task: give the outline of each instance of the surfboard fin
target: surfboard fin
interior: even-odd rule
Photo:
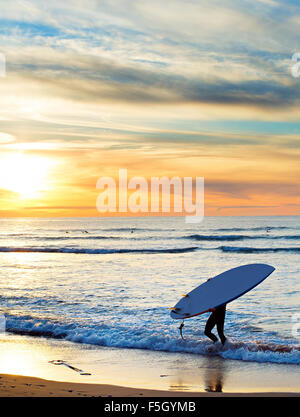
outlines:
[[[187,294],[182,294],[182,297],[189,297],[189,295]]]
[[[182,309],[173,307],[171,308],[170,308],[167,310],[174,311],[177,312],[175,311],[179,311]]]

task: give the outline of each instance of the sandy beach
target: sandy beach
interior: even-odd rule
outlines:
[[[67,396],[100,396],[140,396],[161,396],[220,395],[220,391],[226,395],[239,395],[260,393],[264,396],[268,393],[289,395],[289,393],[300,395],[299,376],[299,369],[297,365],[267,364],[225,360],[221,358],[197,355],[182,355],[181,353],[153,352],[145,350],[104,348],[47,339],[7,334],[0,339],[0,384],[1,396]],[[77,372],[65,365],[57,366],[52,362],[59,359],[84,372]]]
[[[300,396],[298,366],[278,364],[259,364],[225,360],[215,357],[203,357],[196,355],[187,355],[135,350],[100,348],[47,339],[5,334],[0,340],[0,397],[7,397],[109,397],[158,397],[225,396]],[[82,372],[78,372],[68,366],[53,364],[53,360],[64,359],[67,364]]]
[[[142,397],[205,397],[209,396],[218,397],[264,397],[268,396],[277,397],[300,397],[300,393],[274,393],[223,393],[213,392],[209,393],[191,392],[173,392],[158,390],[152,390],[126,387],[104,384],[69,383],[65,382],[51,381],[38,378],[22,376],[0,374],[0,397]]]

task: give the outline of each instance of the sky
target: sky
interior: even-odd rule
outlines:
[[[136,0],[76,0],[70,1],[14,0],[0,2],[0,217],[96,216],[97,180],[104,176],[117,177],[119,169],[128,169],[128,177],[141,176],[148,180],[152,177],[205,177],[205,215],[300,215],[299,179],[300,175],[300,79],[292,76],[293,54],[299,52],[300,4],[295,0],[225,0],[221,1],[209,0]]]

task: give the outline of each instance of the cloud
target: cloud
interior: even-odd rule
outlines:
[[[265,181],[261,180],[257,182],[252,182],[248,180],[243,181],[217,180],[209,180],[209,179],[205,182],[205,186],[208,193],[216,193],[226,195],[235,198],[251,199],[253,195],[279,195],[277,196],[283,195],[291,197],[299,197],[299,183],[282,182],[274,180],[273,182],[269,181]]]
[[[6,144],[13,143],[15,141],[15,137],[14,136],[7,133],[1,132],[0,133],[0,144]]]
[[[4,39],[1,45],[7,56],[8,69],[12,82],[28,84],[33,92],[45,97],[59,98],[78,103],[99,105],[116,104],[172,106],[195,105],[216,105],[225,110],[231,107],[248,109],[253,108],[269,110],[299,109],[300,100],[296,82],[290,75],[290,60],[291,50],[298,45],[298,26],[294,19],[294,12],[298,10],[294,2],[281,3],[268,0],[255,3],[227,0],[222,3],[204,0],[200,2],[175,0],[167,3],[142,1],[135,3],[124,1],[80,1],[52,2],[45,7],[39,1],[18,1],[18,8],[7,4],[3,11]]]
[[[42,155],[46,154],[61,161],[62,165],[55,179],[65,195],[77,192],[89,205],[91,200],[84,198],[92,189],[99,174],[112,172],[119,166],[126,166],[133,172],[177,174],[198,173],[206,177],[208,196],[221,201],[219,207],[255,206],[264,207],[264,195],[294,200],[298,192],[295,182],[299,173],[297,164],[300,132],[299,116],[300,106],[299,83],[290,73],[292,52],[299,52],[299,6],[295,1],[267,0],[250,1],[225,0],[221,3],[216,0],[168,0],[164,2],[143,0],[136,2],[121,0],[74,0],[43,2],[36,0],[20,0],[5,2],[0,0],[0,51],[7,57],[7,78],[1,80],[0,115],[3,134],[0,138],[1,151],[23,151]],[[73,199],[62,202],[58,198],[43,204],[57,210],[73,210]]]
[[[96,209],[96,205],[94,206],[78,206],[75,205],[71,206],[27,206],[22,209],[32,211],[38,210],[37,211],[47,210],[51,211],[52,210],[93,210],[95,211]]]
[[[298,91],[295,87],[295,81],[291,80],[287,83],[283,80],[279,81],[275,79],[249,80],[242,79],[228,80],[212,75],[208,78],[203,74],[190,78],[181,74],[171,73],[167,70],[145,68],[143,65],[135,66],[106,59],[91,57],[74,56],[74,54],[52,54],[51,63],[47,60],[39,60],[37,56],[28,57],[27,64],[24,57],[12,57],[10,63],[10,76],[7,81],[15,82],[22,82],[38,93],[47,97],[61,98],[76,102],[87,103],[115,103],[176,105],[191,104],[206,104],[269,108],[299,107],[300,101]]]
[[[229,209],[261,209],[268,210],[271,208],[278,208],[281,206],[267,205],[263,206],[251,205],[237,205],[235,206],[226,206],[218,207],[216,210],[216,212],[220,212]]]

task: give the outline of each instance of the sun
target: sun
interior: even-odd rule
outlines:
[[[48,179],[49,170],[52,163],[48,158],[37,156],[32,156],[20,152],[0,158],[0,188],[15,192],[19,194],[20,198],[25,199],[33,199],[38,197],[41,191],[44,191],[49,188]]]

